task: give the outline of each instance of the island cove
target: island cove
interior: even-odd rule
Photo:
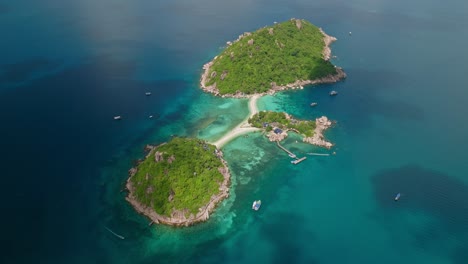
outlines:
[[[252,33],[247,32],[239,36],[237,40],[227,43],[227,47],[211,61],[203,66],[203,73],[200,80],[200,85],[203,90],[217,96],[238,98],[249,97],[255,94],[261,95],[270,94],[284,90],[301,88],[305,85],[309,85],[325,83],[333,83],[346,78],[345,72],[339,67],[333,66],[329,60],[331,56],[330,44],[337,39],[328,35],[321,29],[304,20],[292,19],[285,22],[262,28]]]
[[[270,141],[278,143],[287,137],[289,130],[303,136],[303,142],[330,149],[334,145],[324,139],[323,132],[333,124],[327,117],[323,116],[314,120],[299,120],[286,113],[266,111],[258,111],[256,104],[259,97],[277,92],[282,90],[300,88],[305,85],[336,82],[346,77],[344,71],[330,63],[331,51],[329,46],[335,39],[305,20],[291,19],[291,20],[260,29],[252,33],[244,33],[217,56],[203,67],[204,71],[201,77],[201,89],[217,96],[238,98],[249,97],[249,114],[245,119],[215,142],[208,142],[198,139],[173,137],[169,142],[154,146],[147,146],[148,153],[145,159],[138,162],[137,166],[130,169],[126,187],[128,191],[127,200],[138,212],[150,218],[152,222],[176,226],[187,226],[207,220],[218,203],[229,196],[230,174],[228,164],[223,158],[221,148],[231,140],[243,134],[254,132],[263,132]],[[292,163],[296,164],[306,158],[302,158]]]

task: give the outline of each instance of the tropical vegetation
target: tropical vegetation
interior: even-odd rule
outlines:
[[[136,174],[130,179],[135,191],[134,194],[137,200],[144,205],[153,208],[157,214],[170,216],[173,210],[186,210],[190,213],[196,214],[201,207],[206,205],[214,194],[218,194],[220,185],[225,179],[218,169],[224,166],[221,160],[217,155],[216,147],[198,139],[194,139],[174,137],[167,143],[152,150],[149,154],[146,159],[139,163]]]
[[[313,136],[316,125],[315,121],[303,120],[298,120],[290,116],[283,112],[264,111],[260,111],[250,118],[249,118],[248,122],[253,126],[259,128],[265,129],[266,131],[270,131],[274,128],[278,128],[284,131],[291,130],[299,133],[306,137],[310,137]]]
[[[228,46],[214,60],[209,70],[206,86],[215,84],[221,94],[233,94],[240,92],[247,94],[266,92],[274,85],[280,86],[292,83],[298,80],[313,80],[336,73],[336,69],[330,62],[323,59],[324,37],[318,28],[308,21],[292,19],[287,21],[262,28],[252,33],[246,33],[237,41]]]

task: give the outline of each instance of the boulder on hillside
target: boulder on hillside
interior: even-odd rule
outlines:
[[[162,153],[158,151],[156,151],[155,154],[155,162],[158,162],[163,161],[163,153]]]

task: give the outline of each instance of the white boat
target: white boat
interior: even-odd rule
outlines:
[[[120,120],[123,118],[120,116],[114,116],[114,120]]]
[[[252,207],[253,210],[258,211],[261,205],[261,200],[256,200],[258,201],[254,201]]]
[[[153,118],[153,115],[150,115],[149,117],[150,119]]]
[[[338,94],[338,92],[333,90],[333,92],[332,90],[329,94],[330,96],[334,96]]]
[[[312,107],[314,107],[318,105],[318,103],[317,102],[313,102],[309,105]]]
[[[146,92],[145,94],[146,96],[150,96],[151,94],[151,92]]]
[[[400,199],[401,195],[401,193],[399,193],[395,196],[394,201],[398,201]]]

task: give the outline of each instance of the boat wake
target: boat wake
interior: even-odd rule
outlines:
[[[125,240],[125,237],[118,234],[113,231],[107,227],[105,225],[105,227],[110,233],[119,238],[123,240],[124,238]]]

